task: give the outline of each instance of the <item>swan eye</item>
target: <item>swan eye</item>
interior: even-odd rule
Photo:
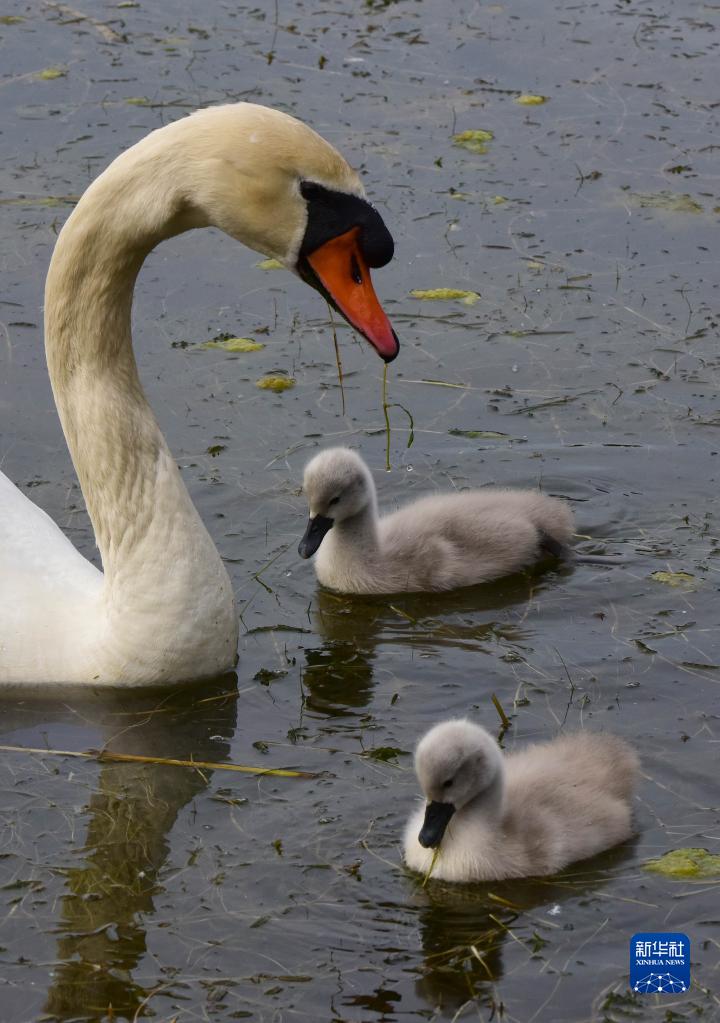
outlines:
[[[443,782],[442,787],[445,789],[449,788],[453,783],[454,780],[455,779],[451,778]]]
[[[328,507],[336,506],[339,502],[340,498],[341,497],[337,496],[333,498],[328,502]]]

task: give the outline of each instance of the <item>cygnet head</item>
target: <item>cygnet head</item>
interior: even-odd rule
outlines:
[[[467,720],[458,719],[443,722],[433,727],[420,741],[416,749],[414,765],[417,776],[428,803],[423,824],[418,839],[423,848],[434,848],[439,846],[452,815],[472,800],[483,797],[489,812],[498,811],[501,807],[503,788],[503,759],[496,742],[485,729]]]
[[[357,515],[375,502],[375,487],[369,470],[359,455],[347,448],[339,447],[325,450],[314,457],[305,468],[303,486],[309,504],[309,518],[307,528],[298,548],[300,556],[308,559],[317,551],[325,535],[336,523]]]

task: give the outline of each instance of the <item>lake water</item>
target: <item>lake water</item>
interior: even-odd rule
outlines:
[[[116,154],[152,129],[204,104],[245,98],[286,109],[312,124],[356,165],[397,241],[396,259],[374,281],[403,345],[388,375],[388,395],[413,416],[413,444],[402,408],[391,408],[390,471],[386,473],[381,361],[340,326],[346,408],[343,415],[328,315],[320,298],[286,273],[259,269],[259,257],[213,231],[184,236],[152,253],[139,279],[135,311],[136,350],[144,384],[194,499],[227,563],[243,611],[238,674],[170,696],[62,691],[51,698],[2,697],[2,744],[53,750],[117,752],[308,771],[314,778],[256,777],[225,771],[7,752],[1,753],[0,946],[5,1023],[115,1019],[400,1022],[408,1020],[606,1021],[720,1019],[718,879],[671,879],[643,870],[646,860],[685,845],[718,850],[719,554],[716,496],[720,445],[718,386],[718,5],[685,0],[488,4],[418,0],[305,3],[39,3],[11,2],[0,20],[2,112],[0,159],[0,464],[92,559],[93,539],[51,398],[41,341],[43,283],[54,240],[77,195]],[[469,714],[498,731],[493,693],[511,718],[506,750],[577,727],[616,732],[635,744],[644,762],[635,840],[556,878],[471,887],[423,883],[402,869],[398,841],[417,792],[410,753],[422,731],[445,716]],[[358,447],[375,471],[383,508],[432,491],[495,483],[537,487],[573,502],[582,550],[623,554],[619,566],[559,568],[444,597],[353,599],[318,592],[312,567],[295,554],[307,513],[299,489],[303,465],[319,447],[338,442]],[[650,930],[684,931],[693,939],[693,988],[683,996],[631,996],[627,986],[629,937]],[[264,340],[264,350],[237,356],[192,346],[222,332]],[[418,301],[409,291],[444,287],[475,291],[476,303]],[[256,389],[255,380],[276,369],[292,373],[297,386],[280,396]],[[453,135],[478,128],[494,133],[483,154],[453,144]],[[521,93],[547,97],[541,105],[518,104]]]

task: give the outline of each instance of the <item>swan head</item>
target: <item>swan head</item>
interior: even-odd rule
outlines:
[[[498,812],[502,800],[503,780],[503,759],[496,742],[486,730],[470,721],[458,719],[441,722],[423,736],[416,749],[414,764],[416,773],[427,802],[425,817],[418,839],[423,848],[434,848],[439,846],[452,815],[471,801],[479,800],[484,809],[490,812]]]
[[[185,162],[180,178],[186,183],[185,215],[193,227],[207,222],[261,253],[277,259],[317,291],[360,333],[370,342],[386,362],[396,358],[399,342],[375,293],[369,269],[385,266],[392,258],[395,244],[377,209],[367,200],[358,175],[333,147],[305,124],[280,111],[247,102],[204,109],[153,134],[176,132],[180,144],[177,155]]]
[[[308,559],[317,551],[325,535],[336,523],[356,516],[375,502],[375,488],[369,469],[359,455],[347,448],[338,447],[325,450],[314,457],[305,468],[303,486],[309,505],[309,518],[307,528],[298,548],[300,556]]]

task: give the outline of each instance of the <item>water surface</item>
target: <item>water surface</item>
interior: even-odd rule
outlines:
[[[337,145],[358,168],[397,240],[397,257],[375,280],[403,343],[387,386],[415,419],[411,448],[405,413],[394,407],[387,474],[379,360],[340,326],[346,405],[343,415],[327,313],[317,295],[215,232],[193,233],[153,252],[139,279],[135,310],[136,349],[144,384],[195,500],[228,564],[243,614],[238,674],[176,695],[66,693],[48,700],[8,694],[2,700],[2,743],[60,750],[97,750],[315,771],[316,779],[255,778],[225,771],[103,762],[50,755],[2,754],[1,942],[4,1020],[310,1020],[380,1021],[482,1019],[557,1021],[718,1019],[718,881],[672,881],[641,869],[646,859],[682,845],[718,849],[718,456],[717,114],[718,8],[710,3],[454,3],[378,0],[361,3],[89,3],[13,3],[1,20],[0,463],[93,559],[92,536],[52,403],[41,342],[43,280],[57,232],[77,196],[114,155],[148,131],[202,104],[248,98],[295,112]],[[421,883],[400,867],[399,837],[417,790],[408,753],[423,730],[447,714],[469,714],[497,730],[493,692],[512,719],[506,749],[577,727],[614,731],[635,743],[644,761],[636,840],[556,878],[473,888]],[[584,549],[622,552],[623,566],[561,568],[442,598],[352,599],[317,592],[312,568],[294,553],[306,514],[298,489],[304,463],[320,446],[342,441],[360,449],[375,471],[385,508],[432,490],[496,483],[535,486],[572,500]],[[627,941],[636,930],[684,930],[693,938],[693,989],[683,998],[633,998],[627,988]],[[267,348],[241,357],[183,347],[224,332],[259,338]],[[420,302],[408,292],[441,286],[477,291],[477,304]],[[293,373],[297,387],[278,396],[255,389],[256,378],[275,369]],[[485,155],[452,145],[452,136],[470,128],[494,132]],[[692,578],[678,588],[653,578],[654,572],[687,572]],[[543,105],[519,105],[521,92],[548,97]]]

